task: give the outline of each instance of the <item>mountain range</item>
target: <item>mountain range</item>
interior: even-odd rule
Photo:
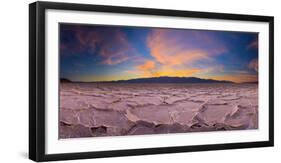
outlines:
[[[132,79],[126,80],[107,81],[92,82],[95,83],[232,83],[234,82],[223,80],[203,79],[194,77],[173,77],[163,76],[161,77],[141,78]],[[63,78],[59,81],[64,82],[72,82],[72,81],[68,79]]]

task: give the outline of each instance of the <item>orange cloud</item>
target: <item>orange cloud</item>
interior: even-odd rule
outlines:
[[[145,71],[147,70],[151,70],[155,68],[155,63],[154,62],[149,60],[150,61],[147,61],[143,64],[135,67],[137,68],[137,69]]]
[[[180,44],[177,42],[179,41],[174,38],[167,38],[165,35],[165,30],[154,30],[154,32],[148,37],[147,42],[151,54],[156,60],[157,61],[162,64],[168,66],[180,65],[192,63],[196,61],[202,60],[206,60],[210,59],[208,55],[205,51],[198,49],[189,49],[185,48],[185,44]]]
[[[200,72],[203,70],[199,69],[193,68],[195,69],[189,69],[179,70],[173,69],[169,69],[162,71],[157,71],[150,75],[152,75],[152,77],[168,76],[177,77],[186,77],[195,75],[195,74]]]
[[[201,69],[194,68],[184,69],[174,68],[170,66],[156,65],[154,61],[149,60],[144,63],[135,67],[135,69],[133,70],[126,71],[126,73],[130,74],[134,74],[134,76],[139,77],[152,77],[169,76],[184,77],[191,76],[197,73],[203,72],[205,70]]]

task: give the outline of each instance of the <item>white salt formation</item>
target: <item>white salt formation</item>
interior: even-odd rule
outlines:
[[[82,137],[105,136],[135,135],[154,134],[196,132],[226,130],[258,129],[258,84],[157,84],[125,84],[117,83],[113,84],[79,83],[61,83],[60,96],[60,123],[59,134],[60,138],[77,138]]]

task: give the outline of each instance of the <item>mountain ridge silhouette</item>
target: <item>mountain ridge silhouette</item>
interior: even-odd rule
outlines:
[[[194,77],[176,77],[162,76],[160,77],[141,78],[140,78],[124,80],[103,81],[96,81],[84,82],[87,83],[233,83],[235,82],[224,80],[205,79]],[[78,81],[72,81],[68,79],[64,78],[63,78],[59,81],[64,82],[80,82]]]

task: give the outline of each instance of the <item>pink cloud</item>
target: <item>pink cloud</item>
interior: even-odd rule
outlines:
[[[77,42],[73,45],[68,45],[67,48],[71,50],[71,54],[83,54],[83,52],[90,54],[102,56],[100,57],[104,60],[100,63],[110,65],[119,64],[126,61],[131,57],[135,57],[133,56],[136,55],[136,51],[132,45],[129,42],[126,36],[122,31],[117,28],[89,28],[82,26],[77,26],[72,29]],[[66,49],[66,45],[62,44],[60,48],[62,50]]]
[[[125,55],[116,55],[112,56],[108,56],[104,58],[107,58],[102,62],[103,64],[112,65],[118,64],[126,61],[129,59],[129,56]]]
[[[258,59],[256,58],[254,59],[253,59],[249,62],[248,67],[248,68],[253,69],[257,72],[258,72]]]
[[[148,46],[150,49],[150,53],[156,60],[158,62],[164,65],[170,66],[188,64],[202,59],[206,60],[210,59],[208,55],[205,51],[200,49],[196,49],[186,48],[186,44],[182,42],[180,43],[177,39],[176,37],[170,38],[167,37],[167,35],[166,30],[160,29],[156,30],[154,30],[152,34],[147,38],[147,42]]]
[[[257,39],[253,41],[249,44],[248,43],[247,49],[257,49],[258,47],[258,39]]]

